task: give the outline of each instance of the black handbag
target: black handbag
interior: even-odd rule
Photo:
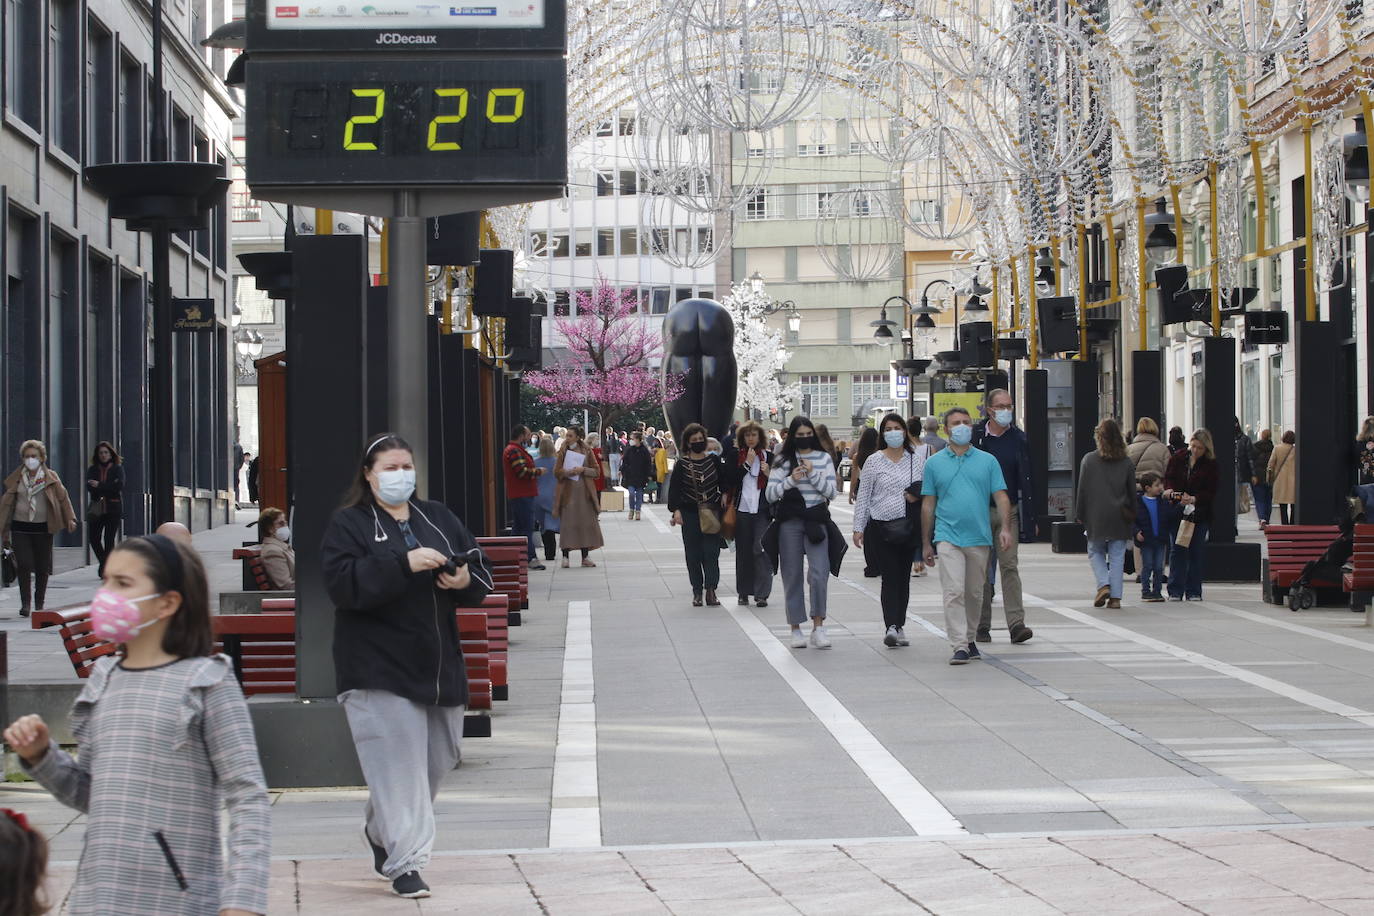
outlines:
[[[874,520],[884,541],[890,544],[901,546],[911,545],[916,532],[915,520],[913,516],[912,508],[920,503],[907,503],[903,517],[890,520]],[[914,484],[914,456],[911,452],[907,454],[909,468],[911,472],[910,479]]]
[[[107,499],[103,496],[90,500],[87,510],[87,518],[89,522],[96,522],[102,519],[108,514],[109,506]]]
[[[17,578],[18,572],[13,550],[6,546],[0,554],[0,587],[9,587]]]

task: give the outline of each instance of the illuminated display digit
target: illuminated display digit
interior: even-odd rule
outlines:
[[[512,123],[518,121],[523,115],[525,96],[525,90],[520,88],[502,88],[490,90],[487,97],[486,116],[490,123]],[[514,100],[514,110],[512,114],[503,115],[496,114],[497,99],[510,98]]]
[[[434,151],[461,150],[460,143],[453,141],[438,141],[437,136],[440,125],[460,123],[467,115],[469,95],[468,90],[463,88],[435,88],[435,95],[444,98],[457,98],[457,113],[452,115],[442,115],[434,117],[429,124],[427,142],[428,149]]]
[[[373,124],[377,123],[383,116],[386,98],[386,93],[384,89],[355,89],[351,93],[358,98],[374,98],[374,112],[370,115],[356,115],[349,118],[346,124],[343,140],[343,148],[352,151],[370,150],[375,152],[378,148],[375,142],[353,140],[355,126]]]

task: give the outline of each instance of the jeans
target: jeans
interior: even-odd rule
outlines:
[[[804,522],[796,517],[779,522],[779,564],[783,582],[787,622],[793,626],[800,626],[807,619],[806,594],[809,588],[811,601],[810,616],[824,619],[827,614],[828,582],[830,571],[828,536],[824,537],[817,543],[812,543],[806,536]]]
[[[642,509],[644,492],[642,487],[626,487],[629,495],[628,504],[628,510],[632,512],[640,511]]]
[[[719,534],[705,534],[701,531],[699,513],[684,508],[681,512],[683,544],[689,579],[694,595],[700,594],[704,588],[714,590],[718,587],[720,578],[719,558],[722,542]]]
[[[612,453],[609,457],[610,484],[618,484],[620,477],[621,453]]]
[[[745,598],[752,596],[756,599],[765,600],[770,596],[773,577],[772,562],[763,548],[762,539],[770,521],[765,512],[750,513],[737,510],[737,523],[735,533],[736,591],[739,596]]]
[[[1210,524],[1196,523],[1191,543],[1188,547],[1174,545],[1169,573],[1169,595],[1174,598],[1189,597],[1201,598],[1206,542]]]
[[[532,560],[537,559],[538,547],[534,532],[535,524],[535,497],[526,497],[512,498],[508,500],[511,518],[512,535],[521,536],[527,538],[528,558]]]
[[[1111,597],[1119,600],[1122,596],[1123,586],[1123,568],[1125,551],[1128,544],[1126,540],[1087,539],[1087,550],[1098,588],[1108,585]]]
[[[1252,484],[1251,487],[1254,500],[1256,516],[1262,522],[1269,522],[1272,511],[1272,484]]]
[[[1160,596],[1162,593],[1166,546],[1164,542],[1138,544],[1141,557],[1140,579],[1143,597]]]
[[[945,625],[947,637],[953,650],[967,649],[967,645],[975,641],[983,591],[987,586],[987,570],[991,548],[987,546],[958,547],[945,541],[934,544],[937,555],[937,565],[945,606]]]

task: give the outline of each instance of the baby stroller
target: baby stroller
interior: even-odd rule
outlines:
[[[1289,589],[1287,603],[1291,611],[1312,608],[1316,604],[1318,588],[1341,588],[1345,566],[1354,553],[1354,528],[1356,523],[1363,520],[1365,516],[1362,501],[1353,498],[1348,501],[1349,512],[1338,522],[1339,535],[1319,557],[1307,563]]]

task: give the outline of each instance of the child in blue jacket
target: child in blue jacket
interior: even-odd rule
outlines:
[[[1137,497],[1136,517],[1133,529],[1134,542],[1141,555],[1140,581],[1142,588],[1142,600],[1146,602],[1161,602],[1165,600],[1162,591],[1165,557],[1169,541],[1169,520],[1173,505],[1163,498],[1163,479],[1153,472],[1144,472],[1138,479],[1140,491]]]

